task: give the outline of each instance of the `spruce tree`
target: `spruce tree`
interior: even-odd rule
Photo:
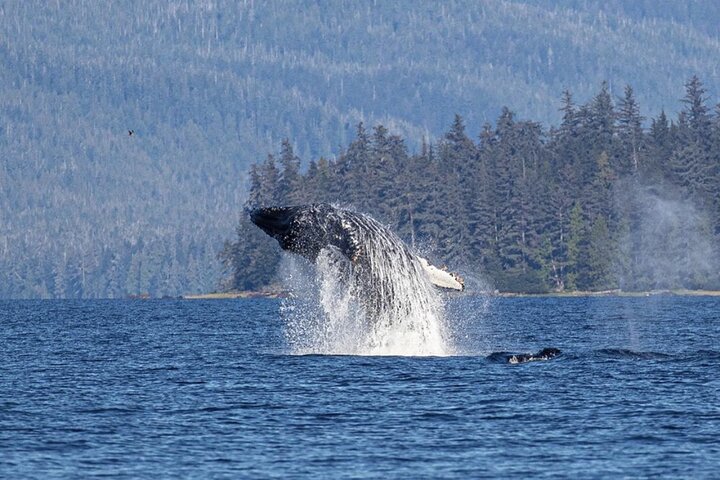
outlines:
[[[440,196],[439,201],[436,206],[439,220],[437,241],[439,251],[448,262],[457,263],[466,257],[468,243],[470,239],[467,224],[454,220],[466,217],[466,207],[469,197],[472,193],[468,179],[476,159],[476,152],[475,145],[466,134],[464,122],[460,115],[455,115],[453,124],[448,132],[444,136],[438,148],[437,163],[439,177],[437,186]]]
[[[643,136],[642,123],[644,119],[640,114],[639,107],[635,99],[633,90],[630,85],[626,85],[623,96],[619,103],[618,120],[618,129],[621,145],[618,162],[618,168],[617,173],[622,176],[637,173],[640,168],[640,158],[643,147]]]
[[[292,145],[288,139],[282,140],[280,159],[281,171],[279,172],[278,185],[277,200],[284,205],[291,205],[298,204],[302,195],[300,172],[300,160],[295,154]]]
[[[603,290],[612,289],[617,287],[612,263],[616,256],[607,222],[603,216],[597,216],[591,227],[589,234],[587,248],[587,279],[586,288],[592,290]]]
[[[652,119],[648,141],[648,152],[647,159],[641,173],[643,178],[651,184],[664,182],[671,177],[670,159],[672,152],[672,141],[669,122],[663,109],[657,118]]]
[[[708,108],[706,104],[707,98],[705,95],[706,92],[701,82],[697,76],[693,75],[685,84],[686,94],[682,101],[685,105],[685,110],[689,127],[693,140],[704,147],[709,146],[711,133],[711,121]]]
[[[580,203],[575,203],[570,213],[570,217],[567,247],[567,264],[566,262],[567,280],[566,285],[569,290],[574,290],[585,287],[586,266],[584,263],[586,256],[587,230]]]

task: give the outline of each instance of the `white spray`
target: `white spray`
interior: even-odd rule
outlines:
[[[283,301],[281,312],[286,322],[286,337],[291,353],[298,354],[391,355],[408,356],[444,356],[454,354],[445,320],[443,301],[438,291],[427,278],[417,257],[403,254],[404,247],[394,235],[379,235],[375,233],[356,239],[362,246],[363,262],[354,264],[333,248],[324,249],[318,257],[314,265],[296,256],[286,256],[281,271],[291,291],[289,298]]]

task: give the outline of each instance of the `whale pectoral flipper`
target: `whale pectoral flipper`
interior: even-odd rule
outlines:
[[[417,258],[422,266],[430,281],[433,285],[443,288],[452,289],[460,291],[464,291],[464,283],[461,277],[457,275],[438,268],[432,265],[425,259],[418,256]]]

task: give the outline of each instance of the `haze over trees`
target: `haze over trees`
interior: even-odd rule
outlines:
[[[720,108],[713,114],[702,82],[695,75],[686,82],[681,112],[671,121],[663,111],[645,128],[634,90],[628,85],[620,97],[612,96],[605,82],[589,102],[577,106],[570,91],[562,93],[561,124],[546,130],[537,122],[520,119],[505,107],[494,125],[486,124],[476,140],[470,137],[460,115],[437,142],[424,144],[419,154],[409,154],[404,139],[379,124],[369,129],[360,123],[355,140],[335,159],[313,159],[304,173],[289,141],[283,141],[278,158],[270,155],[264,162],[252,166],[248,207],[321,202],[331,202],[366,212],[385,223],[425,255],[472,275],[481,274],[502,291],[530,292],[621,289],[628,290],[720,288],[718,253],[720,242]],[[228,289],[259,289],[277,281],[275,270],[281,249],[244,217],[238,226],[236,241],[226,243],[223,258],[232,274],[227,281]]]
[[[626,83],[636,87],[637,103],[655,115],[663,109],[675,123],[684,93],[682,81],[697,73],[710,93],[720,91],[715,59],[720,57],[720,10],[714,0],[686,2],[624,1],[593,2],[578,0],[559,5],[545,0],[511,1],[380,2],[264,1],[115,0],[110,2],[14,0],[0,2],[0,298],[122,297],[135,294],[158,296],[214,290],[222,273],[216,255],[235,227],[248,193],[248,168],[288,138],[298,158],[336,160],[340,148],[355,140],[357,124],[364,121],[370,141],[379,123],[404,140],[409,152],[422,152],[423,137],[440,153],[444,130],[460,112],[476,150],[483,123],[493,122],[506,104],[521,118],[535,118],[546,137],[548,125],[559,125],[558,94],[568,87],[581,103],[592,98],[603,79],[610,79],[607,89],[614,101]],[[670,158],[693,179],[703,174],[683,164],[684,153]],[[469,197],[466,184],[459,192],[445,187],[444,195]],[[416,201],[439,202],[436,196]],[[687,154],[700,154],[688,146]]]

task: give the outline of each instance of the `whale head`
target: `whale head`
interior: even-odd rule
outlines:
[[[309,206],[294,206],[257,208],[250,211],[251,221],[271,237],[275,238],[283,249],[299,254],[312,260],[316,258],[320,250],[330,245],[345,247],[345,242],[337,240],[344,238],[340,224],[333,217],[334,209],[328,205],[317,204]],[[347,253],[347,249],[343,247],[343,253]]]
[[[293,227],[292,223],[298,212],[298,207],[269,207],[267,208],[258,208],[250,211],[250,215],[251,221],[271,237],[275,238],[279,241],[288,235]]]

